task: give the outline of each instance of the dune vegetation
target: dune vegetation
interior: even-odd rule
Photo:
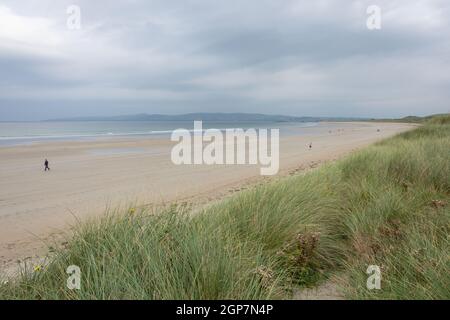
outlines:
[[[80,223],[65,247],[61,249],[43,266],[31,266],[14,279],[5,279],[0,286],[0,298],[5,299],[290,299],[294,289],[315,286],[333,278],[344,298],[351,299],[450,299],[450,205],[450,115],[433,118],[417,128],[353,153],[345,158],[312,171],[261,184],[193,213],[189,206],[175,205],[156,213],[144,208],[110,212],[95,220]],[[381,290],[368,290],[366,286],[368,265],[378,265],[381,270]],[[81,271],[81,290],[69,290],[66,285],[68,265],[78,265]]]

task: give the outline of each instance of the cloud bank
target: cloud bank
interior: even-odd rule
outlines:
[[[171,1],[96,1],[80,0],[65,1],[33,0],[24,2],[5,0],[0,5],[0,120],[31,120],[55,117],[89,115],[111,115],[142,112],[168,114],[194,112],[251,112],[319,116],[359,116],[392,117],[412,114],[421,115],[449,111],[450,91],[450,3],[445,0],[397,0],[355,1],[323,0],[312,1],[294,0],[199,1],[195,0]],[[366,27],[367,7],[374,4],[381,8],[381,30],[370,30]],[[78,5],[81,11],[81,30],[72,30],[67,27],[68,5]]]

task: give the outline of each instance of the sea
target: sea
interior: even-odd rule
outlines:
[[[48,141],[78,141],[102,139],[109,139],[119,137],[127,138],[146,137],[150,138],[164,136],[170,137],[173,130],[181,128],[193,131],[194,125],[193,121],[63,121],[59,122],[55,121],[43,121],[41,122],[0,122],[0,146],[9,146],[29,144]],[[213,128],[217,129],[238,128],[248,129],[249,128],[262,129],[266,128],[269,129],[276,128],[280,129],[280,135],[297,134],[305,129],[317,126],[318,122],[267,122],[263,121],[253,122],[243,122],[203,121],[203,130]]]

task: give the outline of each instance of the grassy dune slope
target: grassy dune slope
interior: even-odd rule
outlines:
[[[376,144],[335,163],[306,174],[290,177],[251,189],[193,215],[188,208],[175,206],[157,214],[140,211],[110,213],[96,221],[84,223],[78,227],[76,234],[47,266],[23,275],[0,286],[0,298],[51,299],[244,299],[290,298],[294,287],[316,285],[332,274],[339,275],[339,284],[347,298],[394,299],[450,299],[450,276],[449,244],[450,218],[450,116],[442,116],[430,120],[422,127]],[[366,290],[367,265],[380,265],[382,272],[381,290]],[[82,271],[81,290],[66,289],[66,267],[77,264]]]

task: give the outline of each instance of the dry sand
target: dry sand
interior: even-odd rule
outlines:
[[[170,159],[170,149],[175,144],[167,138],[115,139],[79,142],[54,142],[38,143],[26,146],[1,147],[0,155],[0,271],[8,269],[24,258],[40,256],[46,252],[46,242],[70,229],[67,227],[75,222],[75,216],[82,220],[89,216],[101,215],[107,207],[127,206],[131,203],[142,205],[184,200],[200,203],[221,197],[245,184],[262,179],[259,173],[260,166],[238,165],[216,166],[200,165],[173,165]],[[307,130],[306,134],[285,136],[280,139],[280,170],[278,176],[284,175],[315,166],[325,161],[333,160],[356,149],[414,127],[410,124],[382,123],[322,123],[318,126]],[[49,158],[51,171],[43,172],[43,158]],[[314,147],[309,151],[308,145],[311,141]]]

